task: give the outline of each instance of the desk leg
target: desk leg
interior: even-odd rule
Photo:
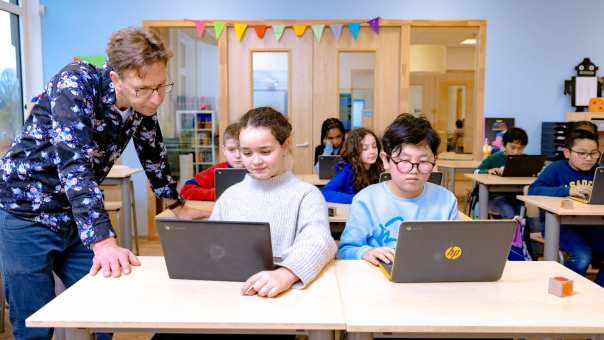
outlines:
[[[548,261],[558,261],[559,259],[558,253],[559,253],[560,222],[560,217],[557,215],[550,212],[545,212],[545,233],[544,237],[545,241],[544,248],[544,259]]]
[[[120,188],[121,186],[122,206],[122,220],[121,228],[122,232],[121,234],[122,240],[120,242],[123,248],[132,249],[131,234],[131,227],[130,225],[132,217],[131,214],[131,205],[132,199],[130,196],[129,184],[130,178],[126,176],[126,178],[121,179]]]
[[[346,340],[372,340],[373,338],[373,334],[371,333],[349,333],[348,332]]]
[[[488,188],[487,186],[483,184],[479,184],[479,218],[482,219],[487,219],[488,217],[488,207],[489,195]]]
[[[334,340],[334,332],[329,330],[312,330],[308,332],[308,339],[311,340]]]

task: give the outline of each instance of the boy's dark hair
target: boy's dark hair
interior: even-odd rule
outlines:
[[[233,139],[237,140],[239,139],[239,135],[240,127],[239,123],[232,123],[227,126],[225,130],[223,140],[223,144],[228,139]]]
[[[334,128],[341,130],[343,139],[346,132],[343,124],[339,119],[335,118],[327,118],[322,124],[321,131],[321,135],[320,139],[321,145],[325,145],[323,141],[326,137],[329,130],[330,130]]]
[[[456,120],[455,124],[456,128],[460,129],[463,128],[463,121],[458,119],[459,120]]]
[[[564,146],[570,150],[574,145],[576,141],[576,140],[583,139],[593,140],[599,146],[598,136],[595,134],[587,130],[581,129],[576,129],[574,130],[573,130],[567,135],[566,140],[566,145]]]
[[[593,133],[596,134],[598,133],[598,129],[597,125],[590,121],[577,121],[575,122],[569,122],[567,126],[567,137],[571,133],[576,130],[585,130]]]
[[[240,130],[241,130],[247,127],[262,127],[270,129],[271,133],[282,146],[290,136],[292,131],[292,127],[287,118],[278,111],[270,107],[259,107],[250,110],[239,120]]]
[[[440,139],[437,133],[426,119],[415,117],[408,113],[402,113],[387,127],[383,137],[383,145],[384,151],[389,157],[400,153],[401,149],[404,144],[412,144],[416,145],[426,143],[435,155],[440,144]]]
[[[503,143],[504,147],[507,143],[511,143],[518,142],[523,146],[526,146],[528,143],[528,136],[524,129],[514,127],[516,128],[511,129],[506,131],[503,136]]]

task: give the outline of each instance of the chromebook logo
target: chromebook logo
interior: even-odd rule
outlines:
[[[461,247],[457,246],[451,246],[447,248],[444,253],[446,259],[447,258],[449,260],[456,260],[461,257],[462,253],[462,251]]]

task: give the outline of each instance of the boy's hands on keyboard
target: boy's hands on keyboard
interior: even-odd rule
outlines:
[[[569,195],[572,196],[584,198],[588,198],[591,194],[592,190],[592,186],[586,185],[575,185],[570,187],[569,191]]]
[[[503,167],[498,167],[500,168],[492,168],[488,170],[488,174],[495,175],[501,175],[503,172]]]
[[[380,261],[389,264],[394,261],[395,250],[393,248],[385,247],[378,248],[374,248],[368,251],[364,254],[363,259],[371,263],[376,266],[378,265]]]

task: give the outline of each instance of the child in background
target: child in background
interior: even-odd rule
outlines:
[[[319,172],[318,163],[318,159],[320,155],[340,155],[341,149],[345,136],[345,130],[342,122],[336,118],[328,118],[323,122],[321,130],[321,144],[315,148],[314,157],[314,170],[317,174]]]
[[[485,173],[498,175],[502,174],[508,156],[522,155],[528,142],[528,136],[524,130],[519,128],[513,128],[505,132],[502,138],[503,150],[495,153],[482,161],[478,168],[478,173]],[[509,219],[519,214],[522,203],[515,198],[516,193],[512,194],[507,194],[503,194],[495,195],[489,202],[489,209],[493,210],[498,212],[502,218]]]
[[[537,179],[529,188],[528,195],[540,195],[561,197],[572,196],[587,198],[591,193],[592,183],[597,162],[600,156],[598,138],[595,134],[585,129],[573,129],[566,139],[566,148],[564,152],[565,160],[556,161],[546,167]],[[588,226],[560,225],[560,249],[569,256],[565,259],[565,266],[584,276],[593,258],[601,260],[604,253],[604,225]],[[596,278],[596,283],[604,287],[604,271],[600,270]]]
[[[339,249],[337,257],[341,259],[363,259],[375,265],[380,261],[391,263],[394,259],[394,250],[398,236],[400,222],[406,221],[429,220],[456,220],[458,215],[457,201],[454,195],[444,187],[427,182],[435,164],[435,157],[440,141],[437,133],[427,120],[407,114],[400,114],[385,131],[383,139],[384,151],[380,153],[384,166],[391,174],[391,180],[371,185],[361,191],[354,197],[349,212],[349,217],[340,240]]]
[[[378,182],[380,173],[383,172],[383,168],[382,161],[379,157],[381,146],[377,137],[371,130],[363,128],[358,128],[350,131],[349,135],[344,143],[342,153],[342,162],[336,165],[336,174],[321,190],[327,202],[351,204],[353,196],[364,188],[371,184]]]
[[[240,155],[238,138],[239,132],[239,123],[232,123],[225,129],[223,141],[223,152],[226,162],[218,163],[200,172],[192,179],[188,180],[182,188],[180,193],[182,197],[188,200],[215,201],[215,170],[225,168],[243,168]]]
[[[275,297],[293,287],[303,288],[313,281],[327,263],[333,259],[336,251],[336,245],[330,233],[326,203],[318,189],[314,186],[300,180],[290,171],[291,161],[291,125],[283,115],[270,107],[261,107],[250,110],[241,118],[239,139],[242,161],[248,172],[243,181],[228,188],[216,202],[210,220],[269,222],[270,226],[273,255],[282,259],[277,269],[260,272],[250,277],[242,286],[241,293],[245,295],[258,295],[264,297]]]

